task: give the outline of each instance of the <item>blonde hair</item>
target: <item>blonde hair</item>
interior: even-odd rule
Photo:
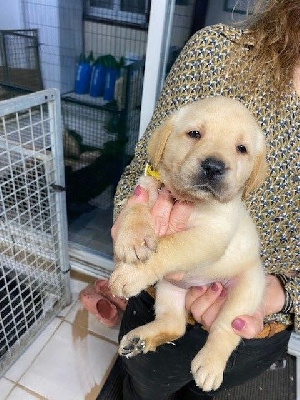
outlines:
[[[300,0],[273,0],[263,1],[259,0],[256,4],[253,15],[246,21],[246,32],[242,39],[242,45],[248,45],[249,51],[248,62],[252,64],[251,71],[255,76],[259,76],[267,68],[276,88],[282,88],[290,82],[293,76],[293,71],[296,65],[300,64]],[[249,46],[252,42],[253,46]]]

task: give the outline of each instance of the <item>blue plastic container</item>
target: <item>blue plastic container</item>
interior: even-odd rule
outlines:
[[[84,94],[89,93],[90,88],[90,84],[92,71],[92,67],[89,63],[85,62],[79,62],[77,65],[76,71],[75,84],[75,93],[78,94]]]
[[[105,87],[106,69],[106,67],[99,65],[97,65],[93,67],[93,69],[91,78],[90,89],[90,96],[95,97],[99,97],[103,96]]]
[[[116,81],[120,75],[120,73],[119,69],[113,68],[107,68],[106,71],[105,85],[103,98],[107,101],[112,101],[114,100],[114,96],[115,84]]]

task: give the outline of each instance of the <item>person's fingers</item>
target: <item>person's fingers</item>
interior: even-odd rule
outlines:
[[[191,312],[191,307],[194,302],[200,299],[200,301],[205,292],[208,290],[208,286],[193,286],[195,287],[191,287],[186,294],[185,303],[186,309]],[[172,278],[172,274],[169,274],[168,277]]]
[[[192,203],[186,202],[176,202],[173,206],[169,221],[168,227],[167,234],[175,233],[176,232],[183,231],[187,229],[187,223],[190,216],[192,212],[194,207]]]
[[[242,337],[242,338],[249,339],[253,338],[258,334],[260,333],[263,328],[263,313],[259,310],[254,314],[250,316],[248,315],[239,316],[232,321],[232,327],[236,334]]]
[[[204,293],[200,293],[198,297],[191,302],[190,297],[195,296],[195,293],[189,294],[189,291],[186,297],[186,304],[187,308],[191,313],[196,321],[202,323],[202,317],[205,312],[209,309],[218,298],[222,292],[223,288],[221,284],[217,282],[215,282],[207,288]]]
[[[202,326],[207,330],[209,330],[212,324],[220,313],[221,308],[226,300],[226,296],[227,292],[224,288],[220,293],[219,297],[218,297],[212,305],[202,314],[201,321]]]
[[[141,186],[139,185],[137,185],[131,197],[129,197],[127,204],[144,203],[146,203],[147,202],[149,198],[149,194],[147,190]]]
[[[124,207],[121,211],[111,229],[111,236],[114,241],[117,233],[122,220],[122,216],[126,207],[128,204],[145,203],[148,201],[149,197],[148,191],[141,186],[137,185],[134,191],[132,196],[128,198],[126,205]]]
[[[154,223],[155,231],[158,236],[162,236],[166,234],[168,227],[170,215],[173,207],[173,199],[170,194],[170,193],[167,189],[163,187],[160,191],[157,199],[152,209],[151,213],[154,219]]]

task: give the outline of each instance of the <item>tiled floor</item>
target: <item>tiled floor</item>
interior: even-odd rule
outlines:
[[[95,207],[96,208],[91,207],[89,211],[87,211],[73,220],[69,221],[69,239],[70,241],[86,247],[93,250],[100,252],[108,257],[112,257],[113,253],[110,231],[112,224],[112,210],[111,206],[106,209]]]
[[[111,329],[101,325],[93,315],[87,313],[81,306],[78,300],[78,295],[81,289],[85,287],[95,279],[73,272],[71,278],[72,303],[64,309],[60,313],[42,332],[34,342],[5,374],[0,380],[0,400],[95,400],[116,358],[118,327]],[[272,377],[272,381],[280,382],[278,377]],[[283,376],[284,382],[289,382],[289,377]],[[262,387],[261,383],[254,382],[254,386]],[[294,385],[293,390],[288,398],[293,399]],[[255,390],[251,386],[251,393]],[[262,398],[260,396],[251,398]]]
[[[116,357],[118,328],[109,329],[99,323],[93,315],[87,313],[81,306],[78,300],[78,294],[89,282],[90,278],[76,273],[72,273],[71,283],[72,303],[61,312],[42,332],[34,342],[5,374],[0,380],[0,400],[32,400],[36,399],[51,400],[95,400]]]

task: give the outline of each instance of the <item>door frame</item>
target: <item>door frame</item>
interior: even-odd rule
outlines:
[[[155,105],[162,88],[165,78],[165,74],[168,55],[175,4],[175,0],[152,0],[151,5],[148,33],[148,39],[147,43],[145,67],[143,91],[141,107],[139,138],[143,135],[154,111]]]

